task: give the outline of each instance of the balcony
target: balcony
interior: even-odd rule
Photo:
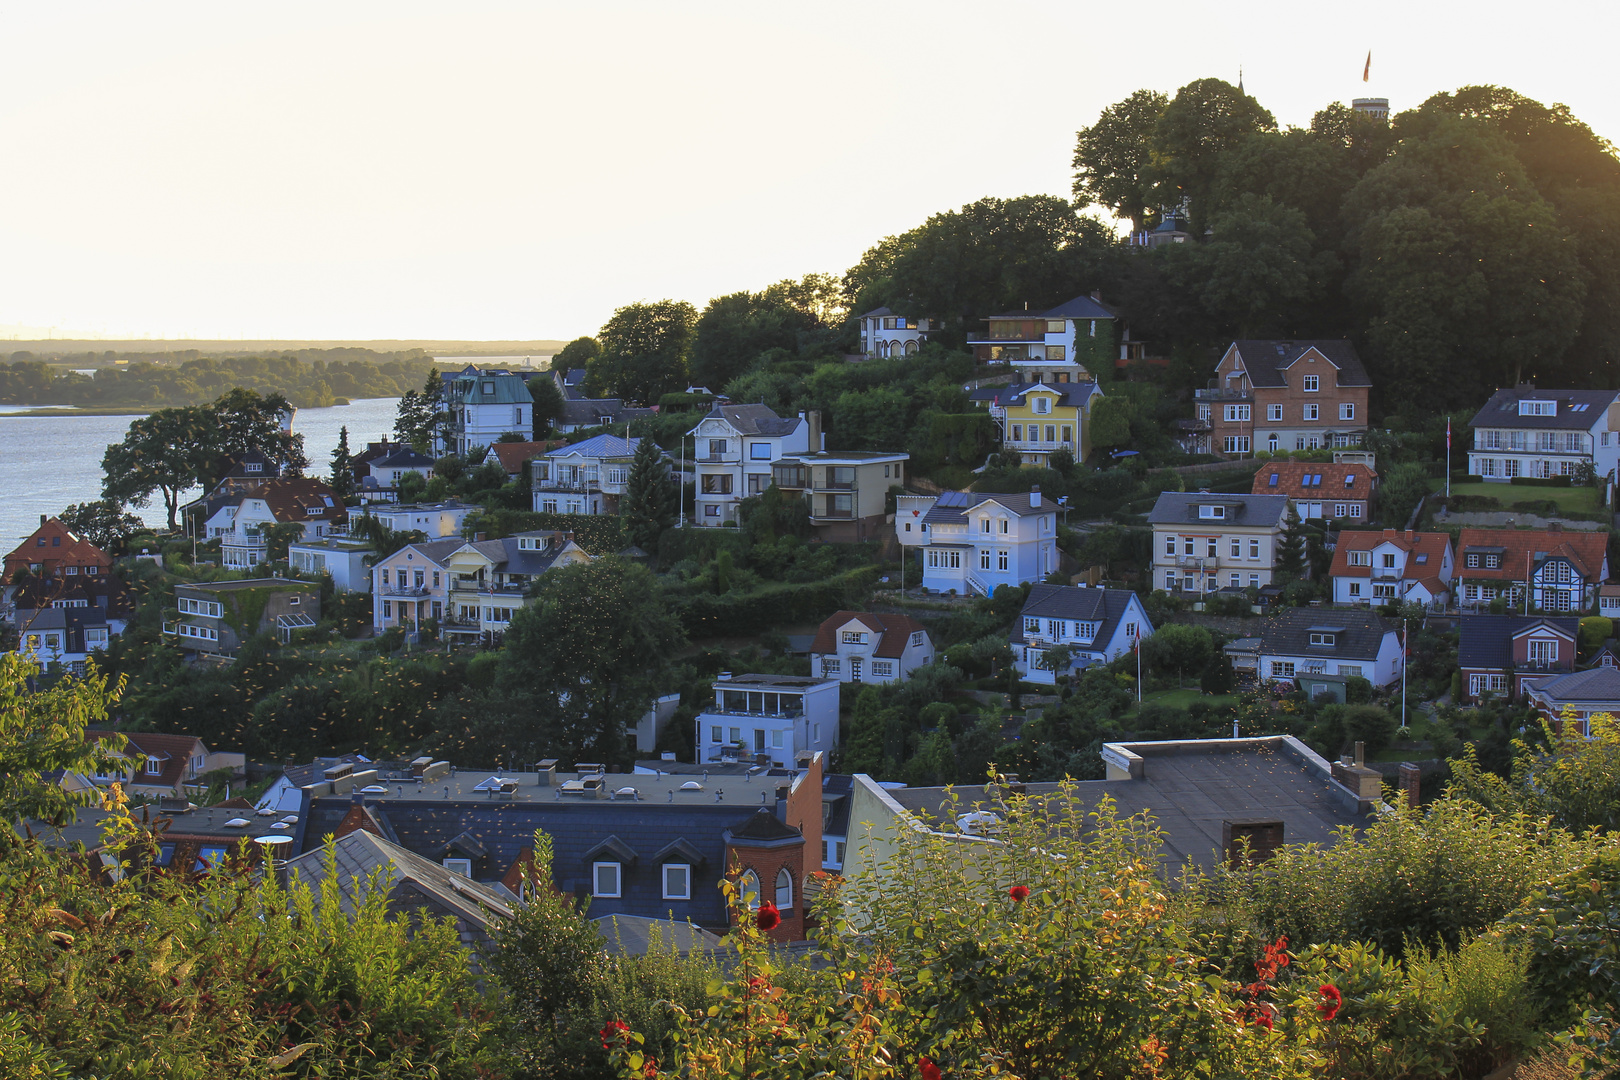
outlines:
[[[1221,402],[1228,401],[1244,402],[1253,400],[1253,391],[1236,388],[1207,388],[1195,390],[1195,399],[1199,401]]]
[[[430,590],[425,586],[417,586],[390,584],[381,587],[380,591],[382,595],[388,596],[422,598],[431,595]]]
[[[517,584],[457,583],[451,590],[453,594],[477,596],[486,596],[521,597],[526,590],[527,585]]]
[[[812,520],[831,519],[840,519],[844,520],[853,519],[855,515],[852,509],[839,509],[828,507],[819,511],[813,511],[811,515]]]
[[[595,480],[551,480],[537,479],[533,485],[533,490],[537,492],[586,494],[600,491],[600,483]]]

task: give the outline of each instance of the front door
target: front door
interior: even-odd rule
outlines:
[[[850,657],[850,673],[852,682],[862,682],[863,658],[859,657]]]

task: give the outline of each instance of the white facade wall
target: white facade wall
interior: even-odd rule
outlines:
[[[762,493],[771,483],[771,463],[781,457],[809,452],[809,422],[800,417],[791,433],[780,436],[746,434],[737,430],[724,418],[711,416],[704,419],[693,431],[696,486],[693,511],[695,524],[702,526],[719,526],[728,521],[739,522],[738,507],[743,498]]]
[[[724,691],[760,694],[760,711],[722,708],[714,703],[696,717],[696,742],[700,762],[720,761],[723,747],[741,745],[743,757],[766,753],[774,766],[793,767],[798,753],[820,751],[829,756],[837,744],[839,732],[839,683],[822,680],[808,686],[782,686],[721,681],[713,684],[717,694]],[[773,705],[766,695],[799,699],[799,707]]]
[[[1021,516],[992,501],[970,509],[967,520],[961,524],[938,522],[929,526],[929,542],[923,553],[923,587],[933,591],[990,595],[998,585],[1039,581],[1058,568],[1055,508]]]

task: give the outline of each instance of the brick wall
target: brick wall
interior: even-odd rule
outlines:
[[[794,885],[793,906],[783,911],[781,924],[767,935],[775,941],[799,941],[805,939],[804,898],[806,844],[801,840],[760,848],[747,847],[745,842],[734,842],[727,850],[728,865],[739,879],[745,871],[752,870],[759,879],[761,903],[774,901],[777,875],[784,867],[791,876]],[[816,866],[820,866],[818,849]]]

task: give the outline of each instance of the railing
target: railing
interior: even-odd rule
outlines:
[[[966,575],[966,583],[971,590],[987,597],[991,595],[991,589],[988,587],[973,574],[970,573]]]
[[[391,584],[382,587],[381,591],[383,595],[410,597],[426,597],[431,593],[426,586],[406,586]]]
[[[1253,399],[1253,391],[1233,388],[1206,388],[1195,390],[1195,399],[1202,401],[1248,401]]]
[[[526,585],[514,584],[458,584],[452,587],[452,592],[470,595],[484,596],[497,595],[522,595],[526,589]]]
[[[828,507],[823,510],[812,514],[812,517],[821,518],[848,519],[853,519],[855,515],[853,509],[840,509]]]
[[[705,454],[694,458],[698,464],[714,464],[741,463],[741,451],[735,453],[717,454]]]
[[[805,714],[802,708],[795,711],[772,713],[753,711],[743,709],[722,707],[717,704],[704,709],[701,715],[713,715],[744,716],[756,718],[787,720],[793,720],[802,719]]]
[[[589,493],[597,489],[600,482],[595,480],[581,481],[555,481],[538,479],[534,482],[533,490],[544,492]]]

